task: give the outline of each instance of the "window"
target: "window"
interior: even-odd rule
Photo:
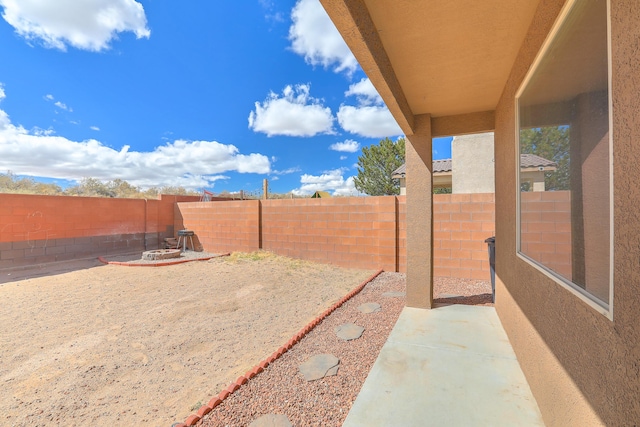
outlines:
[[[609,313],[612,298],[611,161],[607,0],[582,0],[568,3],[524,81],[516,97],[518,118],[518,251],[520,256],[580,296],[603,313]]]

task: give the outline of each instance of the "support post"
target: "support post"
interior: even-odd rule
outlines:
[[[415,118],[415,133],[407,137],[409,143],[405,145],[406,149],[406,194],[407,212],[407,268],[406,291],[406,305],[410,307],[423,308],[432,308],[433,304],[433,223],[432,148],[431,120],[430,115],[420,115]]]

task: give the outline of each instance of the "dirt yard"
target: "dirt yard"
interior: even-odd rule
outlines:
[[[202,404],[275,350],[313,318],[371,275],[373,271],[351,270],[263,254],[246,254],[164,267],[128,267],[108,265],[9,282],[0,285],[0,425],[24,426],[45,425],[138,425],[169,426],[174,422],[181,422]]]

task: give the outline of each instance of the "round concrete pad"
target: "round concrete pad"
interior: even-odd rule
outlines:
[[[346,323],[336,327],[335,330],[336,335],[341,339],[347,341],[356,339],[361,337],[362,334],[365,329],[364,327],[351,323]]]
[[[331,354],[320,354],[311,357],[305,362],[299,366],[300,371],[304,376],[306,381],[311,381],[320,379],[326,376],[333,376],[337,374],[339,365],[339,359]]]
[[[376,312],[381,310],[381,308],[380,304],[371,302],[373,303],[366,303],[359,306],[358,305],[358,310],[366,314]]]
[[[382,294],[383,297],[404,297],[406,296],[406,292],[387,292]]]
[[[293,427],[286,415],[280,414],[266,414],[255,420],[248,426],[251,427]]]

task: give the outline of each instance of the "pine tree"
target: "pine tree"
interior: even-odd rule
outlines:
[[[380,141],[378,145],[373,145],[362,148],[362,154],[358,159],[358,174],[354,179],[355,186],[359,191],[372,196],[391,195],[396,195],[400,193],[399,179],[392,179],[392,172],[405,163],[405,138],[400,138],[395,142],[387,138]]]
[[[520,152],[523,154],[533,154],[552,161],[556,163],[557,167],[556,171],[545,173],[545,187],[547,191],[562,190],[570,190],[570,154],[569,127],[565,126],[552,126],[539,128],[523,129],[520,132]]]

